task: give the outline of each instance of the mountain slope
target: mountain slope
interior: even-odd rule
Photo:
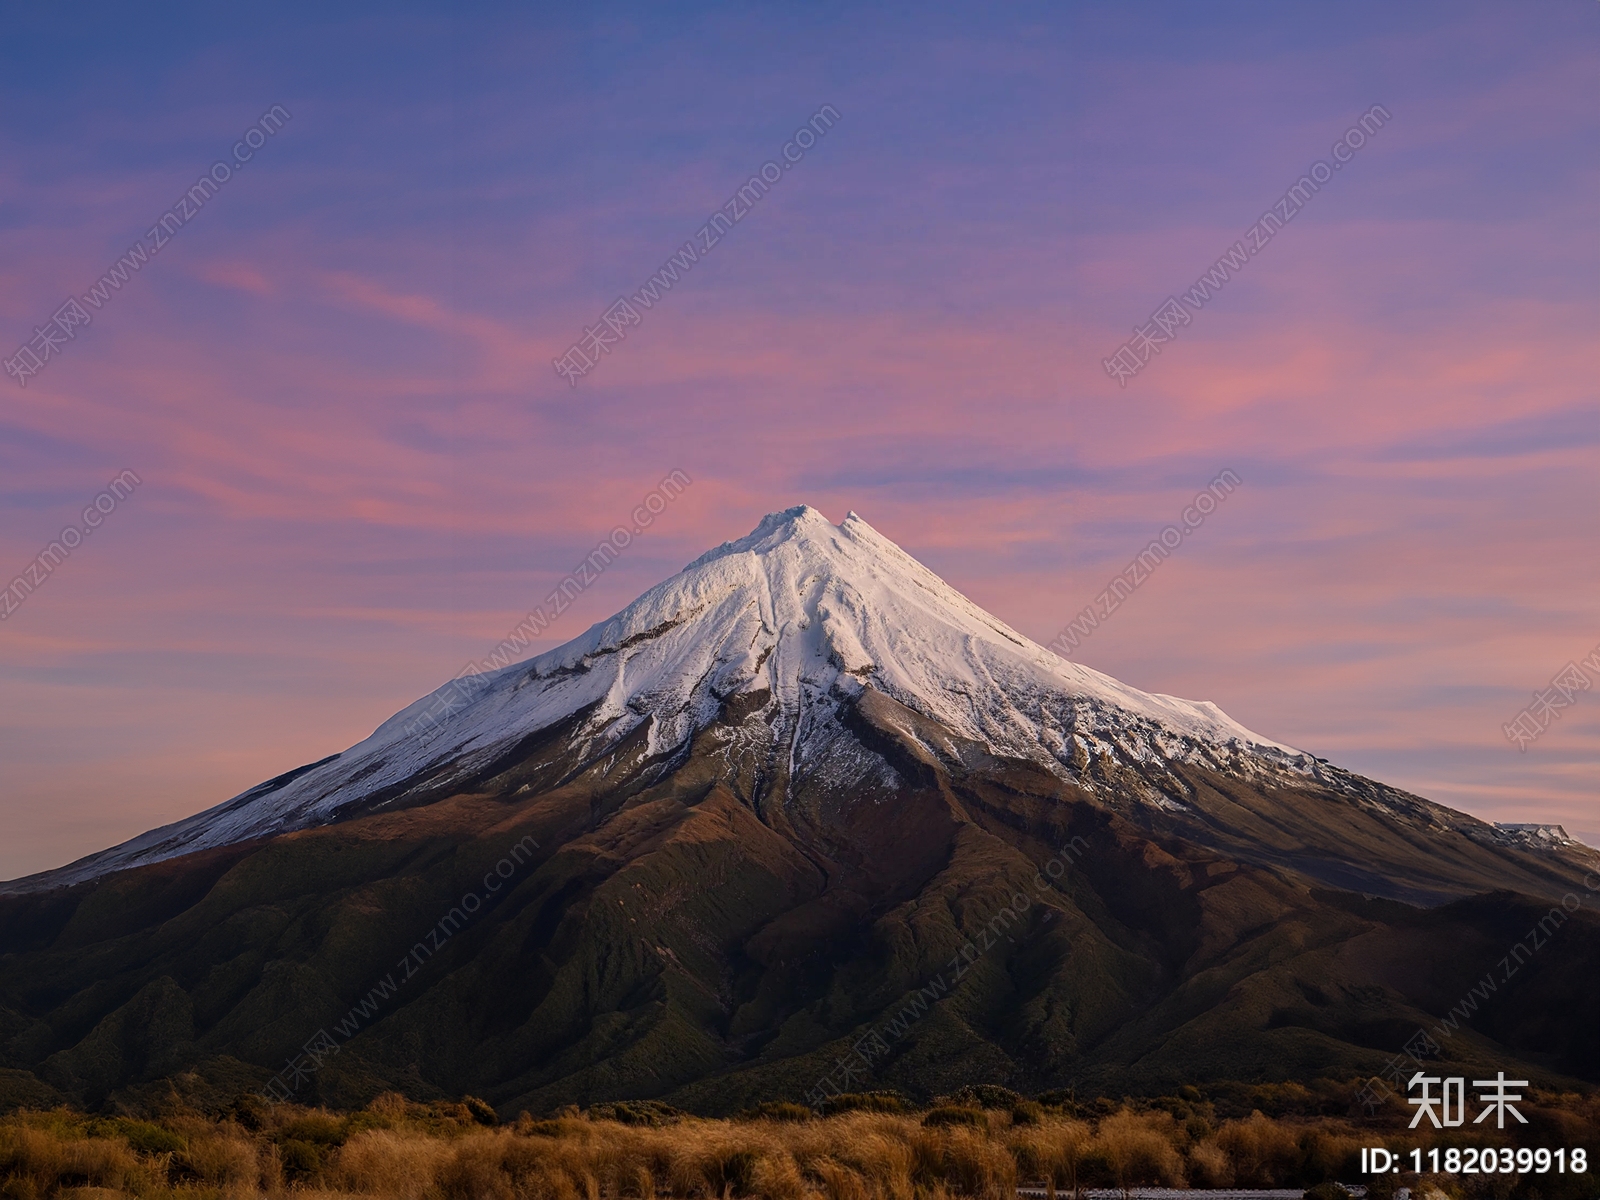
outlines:
[[[0,900],[0,1095],[50,1089],[87,1103],[136,1098],[165,1079],[224,1092],[261,1083],[323,1030],[341,1049],[296,1086],[299,1096],[353,1103],[391,1086],[422,1095],[475,1092],[508,1109],[651,1095],[713,1111],[767,1098],[799,1099],[869,1034],[887,1043],[853,1082],[926,1093],[971,1082],[1133,1091],[1210,1078],[1297,1078],[1379,1072],[1418,1027],[1439,1019],[1528,927],[1560,917],[1552,942],[1443,1042],[1447,1060],[1552,1079],[1600,1077],[1595,1039],[1552,1015],[1599,980],[1600,937],[1583,880],[1596,858],[1578,845],[1527,839],[1337,769],[1240,727],[1213,706],[1146,694],[1053,656],[988,616],[853,516],[837,526],[798,508],[715,550],[564,647],[410,706],[352,750],[264,784],[222,806],[55,872],[12,883]]]

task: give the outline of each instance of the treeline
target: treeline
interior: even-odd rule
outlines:
[[[503,1123],[482,1100],[421,1104],[388,1093],[358,1112],[341,1114],[242,1096],[221,1112],[176,1111],[151,1117],[93,1115],[59,1109],[0,1117],[0,1196],[13,1200],[71,1196],[227,1198],[294,1196],[308,1200],[377,1196],[392,1200],[598,1200],[610,1197],[771,1197],[777,1200],[910,1200],[945,1197],[1013,1197],[1018,1185],[1037,1184],[1065,1198],[1092,1187],[1296,1187],[1360,1181],[1360,1148],[1465,1145],[1600,1145],[1600,1099],[1535,1092],[1524,1106],[1530,1125],[1502,1133],[1486,1127],[1448,1130],[1449,1138],[1404,1129],[1404,1114],[1224,1115],[1240,1097],[1213,1099],[1187,1087],[1178,1097],[1081,1103],[1064,1093],[1026,1099],[1001,1088],[979,1086],[918,1106],[887,1091],[838,1096],[821,1113],[795,1104],[766,1104],[726,1120],[691,1116],[654,1101],[618,1102]],[[1395,1176],[1376,1181],[1374,1197],[1385,1200],[1399,1184],[1461,1200],[1576,1200],[1600,1195],[1592,1176],[1546,1176]],[[1308,1089],[1285,1085],[1265,1098],[1305,1110],[1328,1102]]]

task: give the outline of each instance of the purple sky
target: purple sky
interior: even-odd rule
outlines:
[[[344,748],[492,646],[673,468],[696,482],[556,621],[542,647],[560,643],[768,511],[807,501],[838,521],[850,508],[1017,629],[1047,642],[1224,467],[1244,483],[1073,655],[1138,687],[1214,702],[1257,731],[1491,820],[1554,820],[1600,844],[1600,688],[1578,697],[1523,754],[1501,732],[1562,667],[1600,644],[1596,519],[1600,4],[1107,4],[980,6],[592,6],[566,14],[381,6],[15,10],[0,55],[0,347],[6,357],[97,280],[275,105],[289,117],[30,380],[0,379],[0,582],[21,572],[125,468],[144,481],[0,625],[0,878],[44,869],[222,800],[275,773]],[[840,118],[574,389],[550,365],[618,296],[634,292],[825,104]],[[1124,389],[1101,366],[1166,297],[1183,293],[1375,104],[1391,117]]]

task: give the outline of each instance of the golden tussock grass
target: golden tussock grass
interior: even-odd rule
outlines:
[[[1091,1114],[1027,1102],[985,1110],[972,1103],[946,1104],[927,1112],[852,1110],[819,1117],[784,1108],[772,1115],[720,1121],[624,1106],[501,1126],[482,1103],[419,1105],[390,1094],[357,1113],[240,1106],[223,1116],[175,1115],[149,1122],[55,1111],[0,1118],[0,1200],[136,1197],[217,1200],[293,1197],[303,1200],[654,1200],[659,1197],[703,1198],[768,1197],[778,1200],[934,1200],[1011,1198],[1020,1183],[1036,1183],[1065,1198],[1090,1187],[1304,1187],[1330,1178],[1354,1182],[1358,1149],[1400,1136],[1335,1118],[1273,1119],[1260,1114],[1219,1121],[1209,1105],[1097,1107]]]

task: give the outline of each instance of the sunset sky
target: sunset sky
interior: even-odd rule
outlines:
[[[1073,655],[1141,689],[1213,701],[1250,729],[1490,820],[1556,822],[1600,845],[1600,673],[1523,753],[1501,731],[1553,677],[1600,645],[1597,166],[1600,162],[1600,3],[1450,3],[411,6],[10,6],[0,72],[0,348],[9,359],[72,297],[80,297],[275,105],[289,116],[26,383],[0,377],[0,584],[19,574],[125,469],[143,482],[0,623],[0,879],[48,868],[226,799],[273,774],[342,749],[488,651],[672,469],[694,482],[548,630],[552,648],[772,510],[809,502],[837,522],[852,508],[977,602],[1033,638],[1047,642],[1224,468],[1244,482]],[[1375,104],[1391,117],[1124,389],[1101,365],[1167,297],[1183,293]],[[826,104],[839,119],[575,388],[551,367],[617,297],[634,292]]]

